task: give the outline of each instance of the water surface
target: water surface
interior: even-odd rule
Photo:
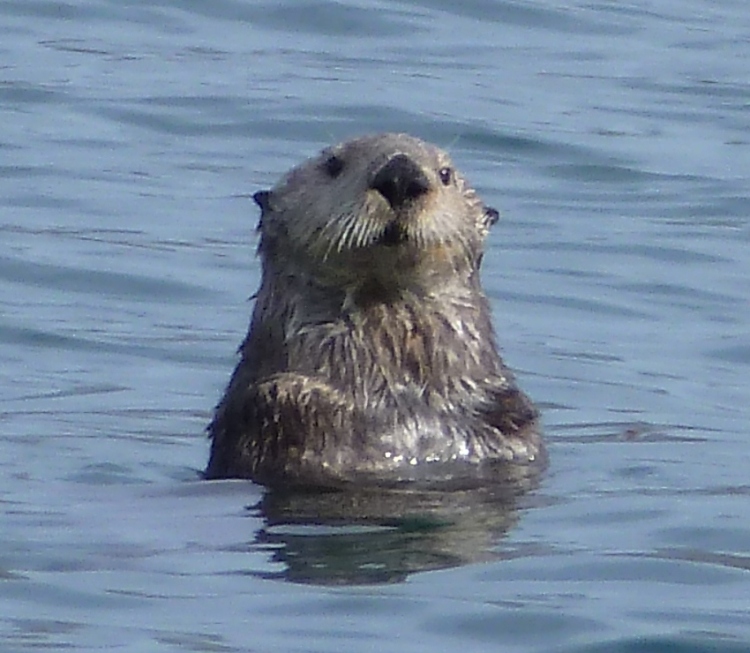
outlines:
[[[750,17],[743,2],[552,3],[535,1],[257,3],[243,0],[138,2],[5,0],[0,6],[0,360],[0,638],[3,650],[405,651],[723,652],[750,651],[750,459],[747,448],[750,362],[748,83]],[[539,485],[519,497],[431,497],[440,518],[381,526],[352,523],[318,526],[288,515],[325,515],[326,504],[287,506],[248,482],[200,482],[209,447],[202,431],[230,373],[259,279],[251,194],[324,145],[353,135],[382,130],[408,131],[449,149],[458,165],[503,217],[491,234],[483,273],[505,357],[543,411],[552,464]]]

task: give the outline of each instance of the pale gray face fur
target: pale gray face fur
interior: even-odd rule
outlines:
[[[304,271],[322,283],[357,286],[376,279],[384,286],[391,287],[439,283],[441,278],[478,268],[483,242],[498,213],[486,208],[455,168],[446,152],[405,134],[384,134],[356,139],[327,149],[289,172],[266,196],[261,226],[261,255],[267,259],[280,258],[300,272]],[[406,175],[414,175],[415,188],[404,187],[406,197],[387,198],[377,186],[384,167],[401,155]]]

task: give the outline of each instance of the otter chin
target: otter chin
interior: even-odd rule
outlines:
[[[342,487],[352,484],[398,485],[465,484],[507,475],[509,468],[538,465],[545,459],[536,410],[498,354],[488,301],[479,283],[484,242],[499,213],[485,205],[441,149],[405,134],[382,134],[354,139],[326,149],[287,173],[273,188],[253,195],[261,210],[258,251],[263,272],[248,332],[239,349],[240,359],[209,427],[211,449],[206,478],[242,477],[273,487]]]

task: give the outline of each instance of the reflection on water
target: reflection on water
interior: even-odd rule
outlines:
[[[378,488],[314,493],[295,493],[269,492],[251,509],[254,515],[264,518],[264,527],[257,533],[253,546],[271,552],[272,561],[285,564],[285,569],[277,573],[262,572],[263,577],[280,578],[294,582],[327,585],[377,584],[401,582],[414,572],[449,568],[502,557],[495,549],[497,542],[517,521],[517,502],[520,495],[537,485],[540,469],[527,469],[510,483],[506,482],[488,487],[456,491],[385,489]]]

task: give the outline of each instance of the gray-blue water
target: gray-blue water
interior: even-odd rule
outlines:
[[[2,651],[390,651],[734,652],[750,650],[750,281],[750,12],[746,0],[682,0],[603,2],[522,0],[320,1],[183,0],[1,0],[0,11],[0,645]],[[442,145],[503,218],[491,235],[483,273],[505,357],[543,411],[551,464],[539,487],[512,503],[476,505],[445,496],[446,523],[387,529],[286,523],[252,483],[199,481],[209,448],[203,430],[231,371],[259,278],[254,235],[257,211],[248,196],[330,141],[381,130],[407,131]]]

